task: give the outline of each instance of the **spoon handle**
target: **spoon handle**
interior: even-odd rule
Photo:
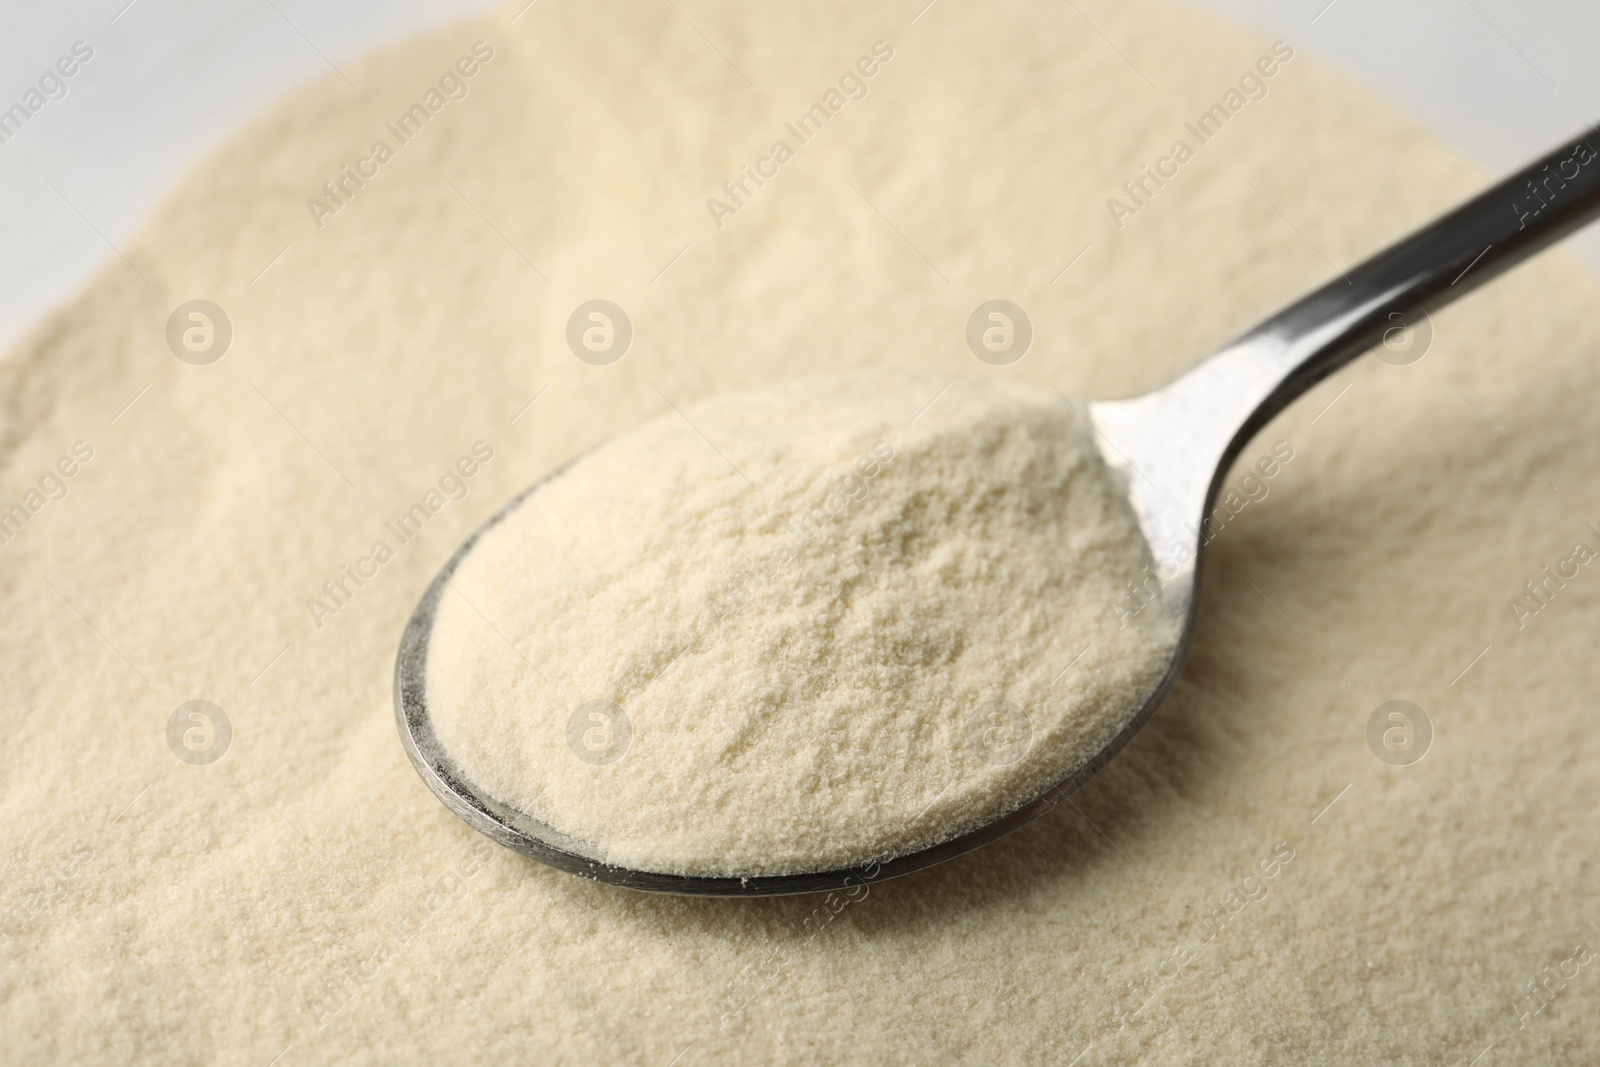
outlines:
[[[1259,384],[1268,387],[1235,438],[1242,443],[1281,409],[1320,380],[1381,341],[1393,330],[1405,329],[1585,225],[1600,213],[1600,139],[1598,127],[1563,145],[1268,318],[1228,348],[1271,357]]]
[[[1390,331],[1424,326],[1429,315],[1600,215],[1600,131],[1590,130],[1283,309],[1165,386],[1135,398],[1090,402],[1090,418],[1106,443],[1106,461],[1125,475],[1129,494],[1156,560],[1194,560],[1196,536],[1233,458],[1274,415],[1327,375],[1383,340]],[[1172,563],[1175,572],[1191,573],[1189,563]]]

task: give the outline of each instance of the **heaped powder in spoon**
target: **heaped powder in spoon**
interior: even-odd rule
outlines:
[[[680,874],[778,874],[845,866],[926,846],[999,817],[1058,782],[1114,734],[1156,681],[1176,638],[1175,622],[1155,608],[1129,617],[1115,607],[1149,562],[1147,546],[1082,417],[1055,392],[989,380],[955,381],[908,372],[874,372],[801,381],[724,397],[666,414],[597,450],[527,496],[464,559],[438,609],[427,662],[427,697],[444,750],[491,795],[592,846],[592,856],[628,868]]]

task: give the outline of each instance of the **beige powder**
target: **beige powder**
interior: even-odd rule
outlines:
[[[1178,626],[1156,609],[1121,618],[1114,610],[1151,560],[1133,514],[1095,448],[1089,424],[1053,389],[901,371],[822,377],[728,395],[668,413],[604,446],[533,493],[481,538],[453,576],[430,637],[426,696],[440,742],[464,772],[493,796],[592,846],[593,857],[632,869],[699,875],[780,874],[862,865],[946,840],[1016,809],[1082,765],[1136,712],[1169,660]]]
[[[1209,547],[1194,655],[1162,712],[1073,801],[994,846],[854,899],[693,900],[647,897],[588,883],[488,845],[427,792],[396,742],[390,684],[396,641],[428,581],[472,528],[559,463],[669,408],[806,373],[888,365],[1107,397],[1155,386],[1290,297],[1455,203],[1485,179],[1380,100],[1298,56],[1144,209],[1115,229],[1104,203],[1271,47],[1198,15],[1155,2],[979,5],[912,5],[538,4],[415,40],[327,79],[278,104],[218,151],[123,250],[153,284],[118,260],[0,362],[0,500],[16,500],[81,439],[94,456],[0,553],[5,744],[0,760],[0,1061],[122,1064],[503,1063],[749,1064],[1458,1063],[1567,1065],[1595,1059],[1600,975],[1586,965],[1534,1015],[1526,988],[1597,940],[1599,579],[1588,565],[1520,630],[1507,602],[1600,518],[1600,336],[1594,284],[1565,253],[1545,255],[1435,318],[1432,351],[1407,368],[1364,358],[1267,426],[1247,462],[1287,439],[1296,459]],[[704,202],[880,38],[896,58],[720,231]],[[496,52],[472,83],[319,232],[304,203],[481,38]],[[320,627],[306,606],[481,438],[496,458]],[[1036,341],[1011,368],[978,365],[962,336],[973,307],[1001,295],[1029,310]],[[563,332],[574,307],[598,296],[625,306],[637,329],[626,359],[598,368],[572,357]],[[165,343],[173,308],[198,297],[224,306],[235,327],[230,352],[207,368],[180,363]],[[1379,762],[1365,741],[1372,711],[1391,698],[1415,701],[1435,725],[1431,752],[1408,768]],[[231,717],[232,747],[209,767],[180,762],[165,739],[174,708],[210,699]]]

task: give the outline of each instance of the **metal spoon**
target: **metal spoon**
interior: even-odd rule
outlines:
[[[1151,607],[1183,620],[1183,633],[1159,682],[1147,693],[1131,695],[1127,722],[1108,745],[1038,798],[990,824],[922,850],[849,869],[749,878],[664,875],[610,866],[592,858],[592,847],[498,802],[465,777],[438,743],[429,717],[425,668],[434,613],[453,572],[481,535],[517,506],[538,484],[507,505],[459,548],[426,591],[402,637],[395,670],[395,702],[399,733],[412,764],[438,798],[471,826],[507,847],[574,874],[639,890],[701,895],[752,896],[854,890],[857,886],[927,868],[996,840],[1048,811],[1091,777],[1147,722],[1175,682],[1189,649],[1196,616],[1197,568],[1207,540],[1206,521],[1231,462],[1262,425],[1310,387],[1396,330],[1403,330],[1587,223],[1600,211],[1600,137],[1589,131],[1277,313],[1172,382],[1137,398],[1091,402],[1086,410],[1107,463],[1120,472],[1159,571],[1159,590],[1151,590]]]

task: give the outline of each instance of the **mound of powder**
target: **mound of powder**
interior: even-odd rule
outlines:
[[[1081,765],[1136,711],[1170,657],[1178,626],[1159,610],[1118,615],[1124,589],[1151,561],[1133,514],[1095,448],[1089,424],[1053,390],[996,381],[882,371],[804,380],[720,397],[665,414],[601,447],[537,489],[483,535],[455,572],[431,631],[426,694],[444,750],[491,795],[593,846],[592,857],[633,869],[701,875],[776,874],[851,866],[945,840],[1022,805]]]
[[[410,767],[394,730],[395,645],[421,595],[457,546],[503,504],[565,461],[677,405],[808,374],[888,364],[950,379],[973,374],[1098,397],[1156,387],[1254,320],[1481,188],[1485,177],[1384,101],[1314,62],[1163,0],[1058,4],[858,3],[515,3],[480,20],[439,29],[358,62],[273,104],[204,162],[137,234],[93,281],[0,360],[0,506],[25,502],[46,471],[78,470],[0,549],[0,720],[0,1062],[304,1067],[313,1064],[885,1065],[1570,1064],[1596,1061],[1600,943],[1600,737],[1599,572],[1586,565],[1521,625],[1507,605],[1600,525],[1600,294],[1568,253],[1546,253],[1435,317],[1432,350],[1407,367],[1364,357],[1279,415],[1243,455],[1232,486],[1282,439],[1295,457],[1209,544],[1193,652],[1161,712],[1069,802],[988,848],[857,894],[729,901],[645,895],[578,879],[494,845],[444,808]],[[704,206],[882,40],[895,57],[719,229]],[[1134,214],[1112,219],[1106,200],[1261,69],[1268,85]],[[974,307],[1003,295],[1033,317],[1034,345],[1009,367],[979,364],[963,334]],[[625,359],[600,367],[577,358],[564,337],[573,309],[599,297],[621,305],[638,329]],[[232,319],[232,347],[208,367],[177,359],[166,332],[177,308],[210,299]],[[385,131],[482,40],[495,51],[469,87],[403,145]],[[319,229],[305,204],[378,138],[396,155]],[[1390,700],[1409,700],[1433,722],[1431,747],[1405,767],[1381,759]],[[233,729],[191,751],[184,705],[199,698],[224,711]],[[442,480],[481,439],[494,453],[455,493]],[[428,499],[439,505],[403,538],[388,527]]]

